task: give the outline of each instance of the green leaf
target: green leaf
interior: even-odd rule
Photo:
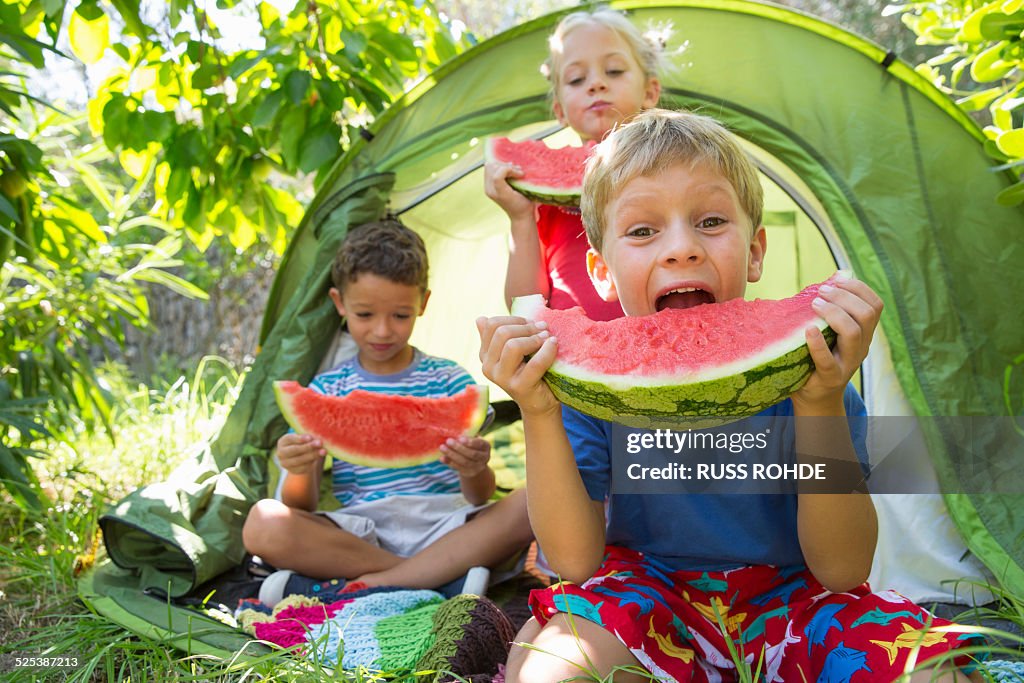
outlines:
[[[21,449],[9,449],[6,445],[0,444],[0,482],[22,509],[41,510],[43,506],[39,492],[35,490],[28,477],[32,474],[31,468],[25,460]]]
[[[93,196],[109,214],[114,210],[113,199],[102,183],[97,174],[92,166],[83,163],[73,157],[71,160],[71,166],[78,172],[81,179]]]
[[[139,0],[110,0],[121,17],[125,24],[127,31],[140,38],[146,38],[149,32],[146,26],[141,19],[139,14],[140,6]]]
[[[980,42],[985,39],[981,31],[981,23],[985,16],[991,12],[996,11],[997,7],[995,3],[989,3],[980,7],[969,15],[962,25],[956,39],[961,42],[974,43]]]
[[[360,55],[366,48],[368,43],[367,38],[363,34],[347,30],[342,30],[339,36],[343,43],[343,51],[348,60],[355,64],[360,63]]]
[[[269,29],[274,23],[278,21],[281,15],[278,9],[269,2],[258,2],[258,5],[261,24],[264,29]]]
[[[0,212],[6,215],[16,222],[20,220],[17,210],[1,192],[0,195]]]
[[[175,166],[170,174],[167,184],[165,192],[168,202],[173,205],[178,202],[187,190],[191,183],[191,173],[189,167],[181,166]]]
[[[72,51],[84,64],[92,64],[99,61],[110,42],[110,21],[108,15],[101,13],[96,19],[89,19],[83,16],[83,7],[81,4],[72,15],[68,29],[68,35]]]
[[[299,147],[306,130],[307,120],[307,110],[303,108],[296,108],[288,111],[282,120],[280,131],[280,141],[282,158],[287,169],[293,171],[298,163]]]
[[[330,112],[336,112],[341,110],[344,104],[344,100],[346,93],[341,84],[336,82],[318,79],[315,82],[316,89],[325,108]]]
[[[203,194],[201,190],[190,183],[187,188],[187,199],[186,204],[182,218],[191,233],[200,234],[199,230],[206,227],[205,220],[201,221],[204,213],[204,207]]]
[[[109,47],[125,62],[129,62],[131,58],[131,54],[128,47],[121,43],[115,43]]]
[[[1024,12],[1009,15],[999,12],[993,12],[983,16],[980,25],[980,32],[983,38],[994,41],[1009,40],[1019,37],[1024,27]]]
[[[48,436],[49,432],[43,425],[33,419],[21,416],[9,411],[0,412],[0,422],[8,424],[14,427],[25,436],[29,436],[35,434],[41,436]]]
[[[208,300],[209,294],[195,285],[183,279],[164,270],[154,269],[148,269],[135,273],[135,279],[149,282],[160,285],[182,296],[198,300]]]
[[[414,42],[408,35],[394,32],[377,23],[372,30],[372,39],[395,59],[399,61],[414,63],[418,62],[418,54]]]
[[[158,218],[147,215],[133,217],[123,222],[119,227],[119,233],[122,234],[132,229],[143,226],[147,226],[156,228],[166,233],[171,234],[177,232],[177,228],[171,224]]]
[[[52,195],[51,199],[60,209],[70,224],[74,226],[74,229],[97,243],[107,244],[107,237],[91,214],[79,207],[74,202],[59,195]]]
[[[1024,181],[1020,181],[1000,191],[996,197],[996,202],[1000,205],[1010,207],[1016,206],[1024,202]]]
[[[996,105],[999,103],[997,102],[990,107],[990,112],[992,116],[994,126],[1004,131],[1012,129],[1013,125],[1012,115],[1010,111]]]
[[[193,87],[199,90],[205,90],[213,87],[218,84],[221,74],[217,64],[208,62],[204,62],[193,72],[191,81]]]
[[[175,114],[172,112],[161,112],[153,110],[148,110],[142,114],[142,119],[141,124],[146,136],[147,141],[151,141],[161,143],[167,139],[173,131],[176,125]]]
[[[104,15],[103,9],[99,5],[97,0],[83,0],[76,8],[76,12],[89,22],[94,21],[100,18]]]
[[[967,97],[959,99],[956,103],[967,112],[978,111],[986,107],[1001,94],[1000,88],[992,88],[990,89],[975,93]]]
[[[986,49],[975,58],[970,70],[971,77],[977,82],[982,83],[1000,80],[1016,67],[1015,63],[1002,60],[1003,52],[1007,45],[1006,41],[1000,41]]]
[[[236,207],[232,207],[231,212],[234,218],[234,228],[228,233],[229,241],[239,252],[243,252],[257,242],[258,236],[255,227],[248,219],[241,210]]]
[[[236,80],[252,68],[266,59],[266,54],[261,52],[255,52],[247,54],[240,54],[232,61],[227,71],[228,75]]]
[[[266,128],[271,127],[284,99],[284,95],[283,90],[279,89],[272,92],[263,99],[257,107],[252,120],[252,125],[256,128]]]
[[[1024,129],[1016,129],[1002,133],[997,137],[996,142],[998,149],[1009,157],[1014,158],[1024,158]]]
[[[127,126],[126,122],[128,118],[127,99],[121,95],[115,95],[103,106],[102,113],[104,142],[109,149],[114,150],[122,144]]]
[[[58,259],[67,259],[71,252],[67,247],[67,232],[60,227],[52,220],[43,220],[43,230],[49,240],[51,246],[56,252]]]
[[[5,24],[0,24],[0,44],[5,44],[12,48],[21,58],[37,68],[43,68],[45,64],[43,56],[43,50],[50,50],[60,54],[51,47],[29,37],[21,32],[13,33],[7,30]],[[16,21],[10,25],[18,25]]]
[[[926,36],[938,43],[947,42],[955,37],[959,30],[953,27],[937,26],[927,30]]]
[[[336,158],[340,150],[340,130],[332,122],[328,121],[319,124],[309,130],[303,138],[301,143],[299,155],[299,169],[306,173],[312,172],[329,160]]]
[[[287,94],[290,101],[294,104],[299,104],[304,100],[306,96],[312,81],[310,74],[302,70],[295,69],[288,73],[284,80],[284,90]]]
[[[172,28],[176,28],[180,22],[182,13],[189,7],[189,0],[170,0],[168,12],[169,21]]]
[[[196,128],[189,128],[185,130],[179,128],[176,132],[175,138],[169,142],[166,157],[169,163],[173,166],[205,168],[208,155],[204,142],[202,132]]]

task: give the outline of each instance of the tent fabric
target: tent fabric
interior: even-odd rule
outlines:
[[[838,267],[850,267],[876,290],[887,304],[880,330],[892,363],[865,362],[866,389],[881,386],[879,372],[894,372],[900,393],[915,414],[924,416],[1003,415],[1002,372],[1020,353],[1024,331],[1018,315],[1005,315],[999,293],[1024,289],[1024,243],[1019,238],[1024,209],[996,206],[994,197],[1012,178],[993,171],[978,126],[921,76],[878,46],[820,20],[779,7],[737,0],[622,0],[609,5],[626,11],[639,26],[673,24],[667,47],[663,106],[691,108],[719,118],[741,139],[761,168],[772,198],[767,271],[773,275],[764,286],[792,292]],[[266,493],[268,453],[285,427],[273,400],[269,382],[279,378],[309,380],[338,325],[326,295],[330,259],[347,228],[391,211],[420,232],[429,248],[432,296],[428,312],[417,325],[413,343],[473,368],[478,366],[474,317],[501,313],[507,230],[504,214],[482,194],[482,140],[489,135],[546,138],[553,144],[571,143],[573,137],[551,118],[546,81],[535,72],[546,52],[546,37],[564,12],[545,16],[484,42],[429,75],[389,109],[338,160],[293,236],[272,289],[261,333],[262,347],[237,403],[204,463],[208,470],[183,484],[139,490],[103,519],[109,555],[138,575],[140,589],[152,584],[185,592],[242,557],[240,528],[247,505]],[[1024,510],[1018,495],[946,494],[945,503],[967,546],[1008,590],[1024,595]],[[942,433],[932,429],[924,434],[940,478],[948,474],[953,456]],[[229,489],[239,504],[196,504],[174,492],[178,485],[202,498]],[[161,500],[176,513],[157,515]],[[869,413],[875,398],[866,391]]]

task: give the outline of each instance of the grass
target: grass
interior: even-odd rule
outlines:
[[[142,484],[162,480],[214,438],[238,393],[245,377],[220,359],[207,358],[189,378],[182,377],[155,389],[129,383],[123,370],[112,366],[105,370],[113,394],[120,397],[113,422],[116,433],[77,438],[71,444],[55,442],[48,446],[49,455],[33,462],[49,503],[43,514],[22,511],[9,497],[0,496],[0,681],[58,680],[63,681],[342,681],[346,683],[423,680],[423,672],[396,671],[383,674],[364,671],[330,671],[309,660],[278,651],[258,656],[244,649],[227,660],[183,653],[155,640],[140,638],[88,610],[77,598],[74,583],[76,564],[87,558],[96,540],[97,519],[105,508]],[[1024,628],[1024,600],[994,588],[998,600],[995,609],[973,610],[963,618],[973,620],[996,618]],[[72,669],[4,670],[15,654],[79,657],[79,666]],[[1023,638],[990,628],[966,627],[991,637],[995,643],[978,649],[995,658],[1019,659],[1024,646]],[[764,680],[763,661],[738,649],[731,651],[740,681],[751,682]],[[576,680],[612,682],[616,671],[602,677],[590,666],[584,666]],[[632,667],[620,670],[645,674]]]
[[[76,565],[87,562],[96,541],[97,520],[107,506],[118,501],[141,484],[164,480],[181,463],[188,461],[215,437],[242,386],[244,376],[219,358],[204,358],[192,377],[181,377],[156,389],[131,384],[122,368],[108,366],[104,375],[114,395],[120,397],[113,421],[115,433],[81,437],[70,443],[53,442],[47,446],[48,455],[34,463],[49,504],[42,514],[23,511],[6,495],[0,499],[0,681],[229,681],[339,681],[357,683],[422,679],[416,672],[329,671],[312,661],[279,651],[259,656],[243,649],[227,660],[182,652],[158,641],[138,637],[93,612],[78,600],[74,582]],[[79,666],[71,669],[5,670],[16,655],[79,657]]]

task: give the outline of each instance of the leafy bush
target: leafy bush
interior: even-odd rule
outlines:
[[[28,505],[39,505],[28,461],[35,441],[45,436],[74,440],[80,431],[93,432],[100,424],[110,431],[111,397],[93,363],[98,351],[110,344],[123,344],[125,326],[146,327],[150,316],[143,283],[157,283],[190,297],[206,297],[203,291],[167,271],[180,263],[175,257],[183,242],[165,223],[136,209],[152,177],[153,168],[126,186],[125,177],[101,148],[80,145],[82,122],[57,113],[25,125],[30,138],[24,142],[52,160],[47,173],[32,177],[19,200],[31,196],[22,226],[6,234],[15,234],[15,256],[0,263],[0,478],[17,499]],[[31,406],[38,412],[34,418],[25,412]],[[68,177],[82,180],[72,187]]]
[[[954,98],[965,111],[976,114],[984,112],[986,151],[1001,163],[994,171],[1012,170],[1019,180],[1001,192],[995,199],[1001,204],[1011,206],[1024,202],[1024,129],[1021,124],[1024,111],[1024,0],[992,0],[984,3],[973,0],[944,0],[940,2],[917,2],[888,6],[885,13],[901,13],[903,21],[918,37],[918,44],[946,46],[942,53],[918,66],[917,70]]]

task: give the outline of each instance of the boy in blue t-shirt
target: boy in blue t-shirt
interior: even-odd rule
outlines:
[[[611,489],[611,457],[618,446],[610,424],[561,406],[541,378],[556,358],[558,340],[541,324],[509,316],[478,320],[484,373],[516,400],[522,411],[527,450],[528,507],[534,531],[551,567],[565,581],[530,596],[533,617],[515,639],[531,646],[512,648],[506,681],[561,681],[585,670],[602,679],[616,669],[615,681],[650,680],[620,667],[639,666],[661,681],[714,681],[735,679],[734,652],[768,681],[891,681],[903,674],[911,653],[918,663],[962,647],[960,634],[929,631],[924,626],[946,624],[892,591],[872,593],[866,582],[875,549],[877,522],[870,495],[795,492],[769,495],[623,494]],[[581,209],[590,245],[587,268],[601,296],[620,302],[627,317],[649,315],[667,307],[683,308],[744,297],[746,284],[760,279],[766,247],[762,192],[755,167],[723,127],[709,117],[650,109],[611,133],[593,152],[584,181]],[[792,462],[794,454],[855,469],[864,461],[864,433],[851,434],[849,416],[864,415],[864,405],[848,382],[865,357],[882,309],[881,299],[863,282],[843,276],[821,289],[812,307],[839,336],[833,350],[813,325],[805,333],[815,370],[802,389],[758,417],[789,417],[789,440],[774,439],[777,462]],[[965,679],[947,660],[943,670],[919,672],[910,680]]]
[[[515,492],[495,504],[487,504],[496,487],[494,474],[489,466],[490,444],[480,437],[452,439],[440,445],[441,460],[412,467],[382,469],[351,464],[337,459],[332,464],[332,486],[343,508],[327,512],[317,510],[325,450],[318,438],[289,432],[278,440],[277,455],[284,476],[279,499],[260,500],[251,510],[242,531],[246,549],[283,571],[268,578],[260,597],[269,603],[298,588],[288,570],[319,579],[348,579],[358,586],[390,585],[433,589],[460,577],[473,566],[495,566],[527,546],[532,539],[523,492]],[[356,389],[426,397],[444,397],[459,393],[474,380],[453,361],[430,356],[408,344],[417,317],[423,314],[429,296],[427,254],[421,237],[394,219],[355,227],[342,243],[332,269],[331,299],[359,350],[356,356],[311,380],[309,387],[324,394],[342,396]]]

